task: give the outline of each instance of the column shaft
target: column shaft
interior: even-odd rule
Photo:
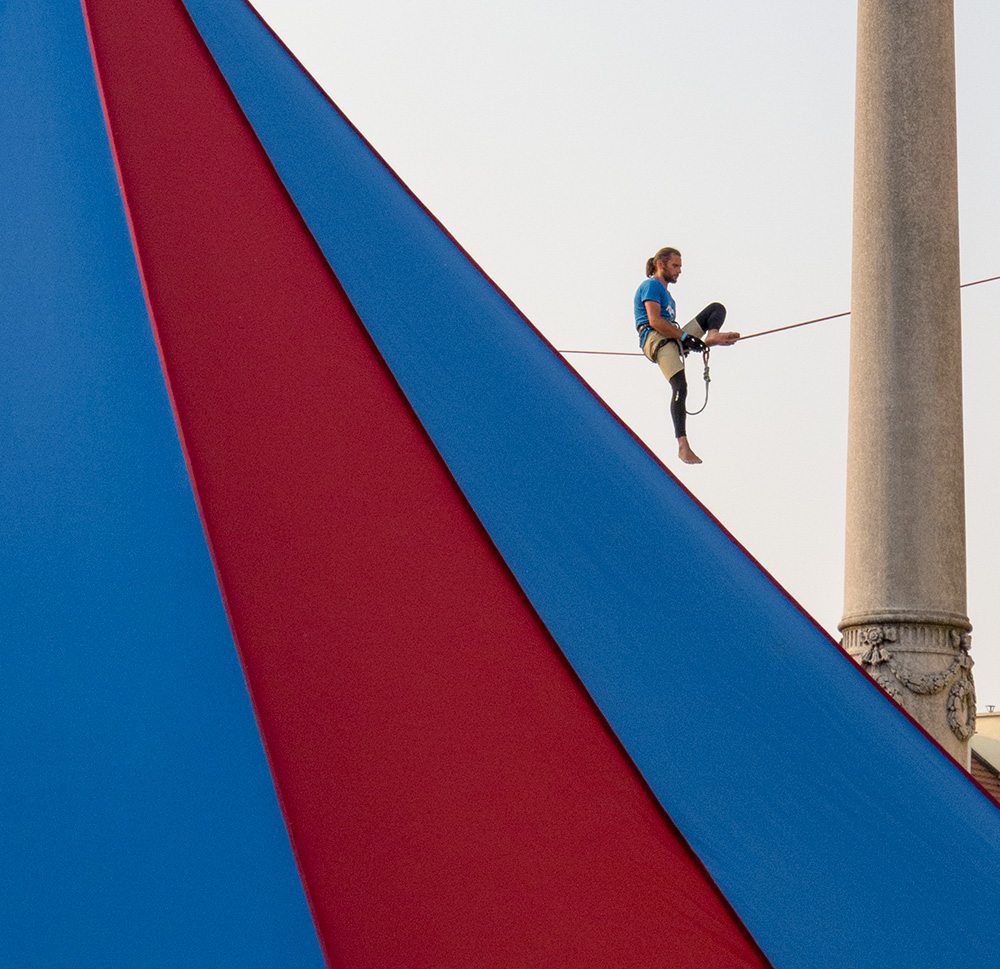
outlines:
[[[961,763],[967,760],[967,741],[974,719],[966,596],[960,299],[953,0],[859,0],[845,604],[842,624],[845,646]]]

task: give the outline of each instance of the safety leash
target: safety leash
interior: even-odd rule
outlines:
[[[703,375],[705,387],[705,398],[701,407],[697,411],[692,411],[685,409],[688,416],[695,416],[703,412],[707,406],[709,395],[709,385],[711,381],[709,363],[710,349],[706,348],[702,353],[703,364],[704,366]]]

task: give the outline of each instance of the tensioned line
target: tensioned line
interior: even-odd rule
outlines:
[[[816,323],[845,317],[850,315],[850,310],[840,313],[799,322],[741,336],[739,343],[749,339]],[[558,350],[563,354],[611,355],[634,356],[642,356],[642,352],[630,351],[571,350]],[[1000,280],[1000,275],[960,284],[960,289],[994,281]]]

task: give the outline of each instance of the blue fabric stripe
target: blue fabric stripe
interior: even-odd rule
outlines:
[[[0,965],[36,969],[320,967],[323,963],[266,762],[194,501],[138,277],[78,0],[11,0],[0,5],[0,362],[0,761],[4,766],[0,792]]]
[[[308,225],[457,481],[541,616],[662,803],[775,966],[939,966],[991,960],[1000,937],[994,902],[1000,888],[1000,812],[805,616],[620,425],[439,228],[309,80],[242,0],[185,0],[189,11]],[[941,895],[961,872],[960,931],[945,925]],[[705,591],[702,606],[685,608],[671,592],[678,574]]]

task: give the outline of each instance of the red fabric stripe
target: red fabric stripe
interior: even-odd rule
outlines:
[[[634,771],[469,510],[290,203],[179,3],[170,0],[86,0],[116,148],[160,345],[219,577],[291,835],[329,963],[351,967],[456,966],[762,966],[766,964]],[[386,299],[399,298],[391,266],[386,272]]]

